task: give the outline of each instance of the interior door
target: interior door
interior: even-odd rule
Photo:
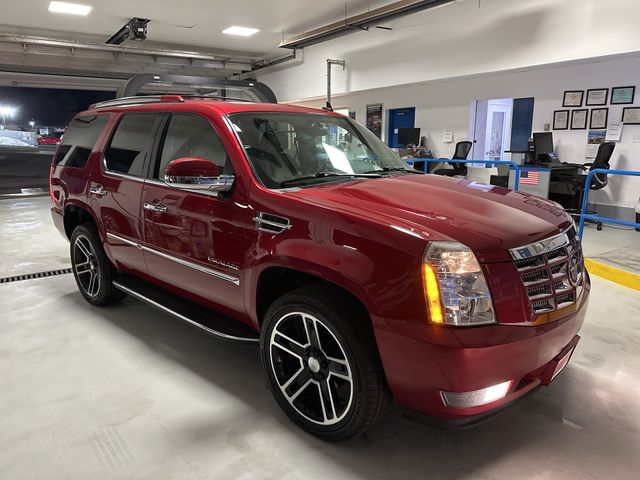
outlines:
[[[168,286],[179,289],[183,295],[195,301],[204,301],[214,305],[217,309],[235,312],[243,310],[244,303],[240,286],[243,260],[246,249],[246,226],[243,220],[248,215],[234,201],[235,192],[228,196],[224,196],[181,190],[161,182],[165,166],[174,159],[189,157],[201,157],[216,163],[224,174],[233,174],[233,168],[224,147],[210,122],[204,117],[193,114],[173,114],[168,121],[153,170],[145,184],[142,198],[144,225],[144,256],[150,276]]]
[[[398,129],[403,128],[414,128],[415,124],[415,107],[406,107],[408,108],[391,109],[389,112],[388,145],[392,148],[399,148],[398,139]]]

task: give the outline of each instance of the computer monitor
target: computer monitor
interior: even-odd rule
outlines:
[[[553,136],[552,132],[542,132],[538,133],[534,133],[533,136],[534,141],[535,161],[542,162],[548,162],[557,160],[557,158],[554,151]]]
[[[421,128],[398,128],[398,138],[397,143],[401,146],[407,146],[412,145],[417,146],[420,142],[420,136]]]

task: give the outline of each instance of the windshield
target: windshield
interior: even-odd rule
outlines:
[[[243,146],[253,169],[261,182],[268,188],[279,188],[333,181],[342,177],[351,178],[368,175],[376,178],[378,172],[401,171],[411,171],[410,167],[366,128],[349,119],[332,115],[296,113],[251,112],[228,115],[230,120]]]

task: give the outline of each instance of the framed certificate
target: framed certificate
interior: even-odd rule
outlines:
[[[631,104],[635,103],[634,102],[635,90],[635,86],[630,86],[626,87],[618,87],[612,88],[611,101],[611,105]]]
[[[587,90],[586,106],[602,106],[607,105],[608,101],[609,88],[603,88],[601,89],[591,89]]]
[[[591,109],[590,125],[590,129],[595,130],[602,130],[607,128],[608,118],[608,108],[602,108],[598,109]]]
[[[565,91],[563,101],[563,107],[581,107],[583,104],[584,91]]]
[[[640,107],[628,107],[623,109],[623,123],[627,125],[640,125]]]
[[[554,112],[553,125],[553,130],[567,130],[569,127],[569,110],[558,110]]]
[[[585,109],[572,110],[571,123],[571,130],[585,130],[587,127],[587,123],[588,111],[589,110]]]

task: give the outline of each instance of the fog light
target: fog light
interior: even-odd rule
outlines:
[[[511,380],[503,383],[470,392],[455,393],[449,392],[440,392],[444,403],[448,406],[454,408],[466,408],[484,405],[505,397],[511,385]]]

